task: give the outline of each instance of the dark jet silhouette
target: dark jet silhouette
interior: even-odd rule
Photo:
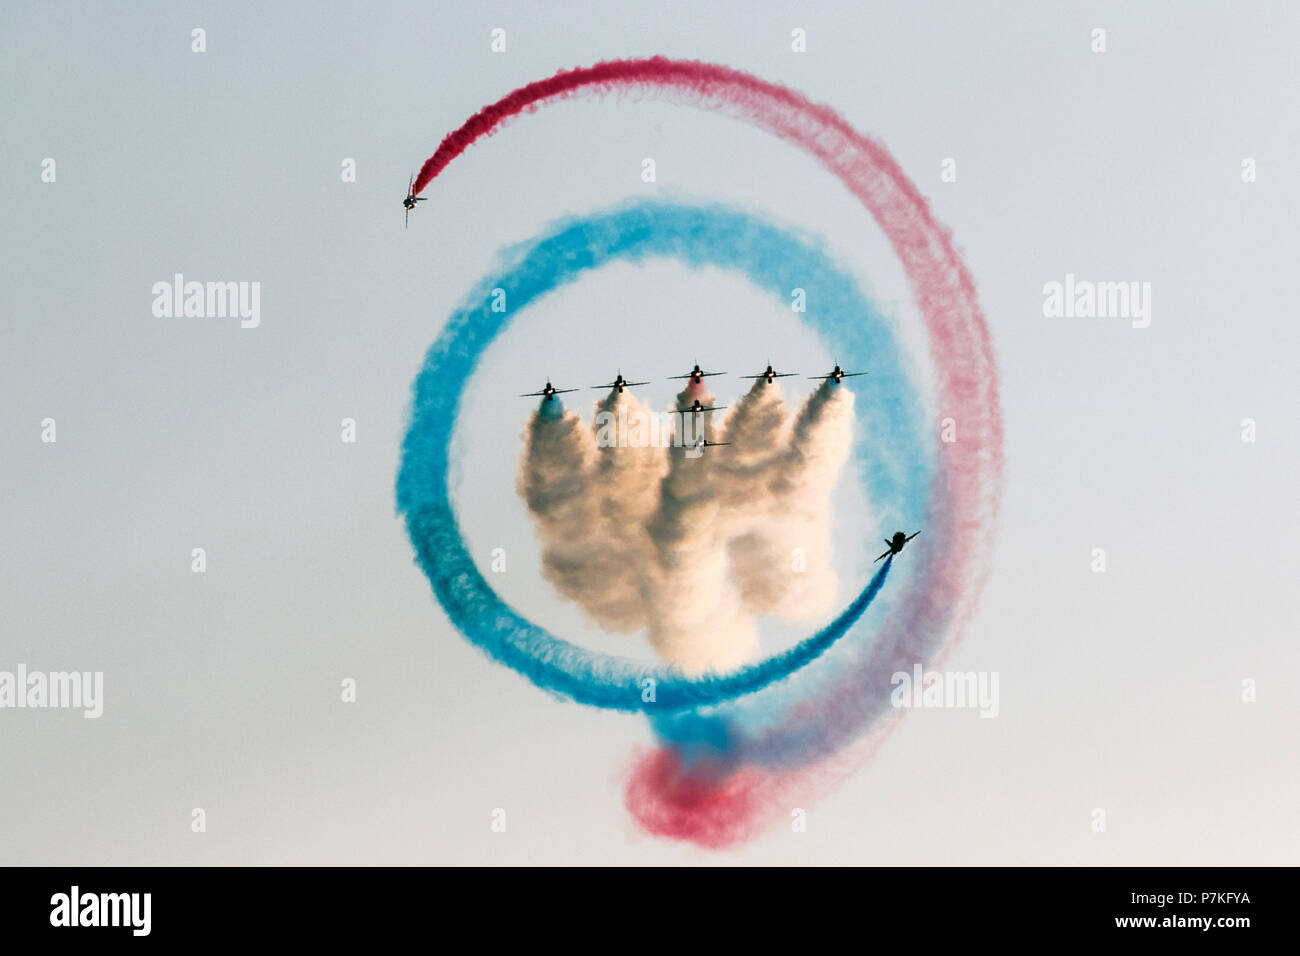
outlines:
[[[543,390],[536,392],[523,394],[519,397],[544,397],[546,401],[552,401],[555,395],[578,391],[576,388],[570,389],[558,389],[554,388],[548,379]]]
[[[884,539],[887,545],[889,550],[881,554],[873,563],[878,562],[888,556],[900,553],[905,544],[921,533],[921,530],[909,536],[900,531],[895,533],[891,539]]]
[[[708,372],[702,371],[697,361],[694,365],[693,369],[688,374],[675,376],[670,376],[670,379],[689,379],[694,383],[700,383],[704,377],[728,374],[724,372]]]
[[[407,228],[409,228],[409,215],[411,211],[417,208],[416,204],[421,201],[426,201],[428,197],[416,197],[413,192],[413,181],[414,177],[412,174],[408,187],[408,192],[403,201],[403,205],[405,212],[405,223]]]
[[[839,384],[843,378],[870,374],[866,372],[852,373],[843,371],[840,366],[836,364],[833,371],[826,375],[809,377],[815,380],[824,380],[833,379],[836,384]]]
[[[624,388],[649,384],[649,382],[627,382],[622,375],[620,370],[613,382],[607,384],[591,387],[594,389],[617,389],[618,393],[623,393]]]
[[[754,375],[739,376],[745,379],[764,379],[766,384],[772,384],[776,378],[794,376],[798,373],[779,373],[773,370],[773,366],[769,362],[764,372]]]

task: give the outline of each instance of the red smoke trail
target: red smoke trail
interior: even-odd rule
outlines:
[[[528,84],[478,111],[457,129],[445,136],[435,152],[420,168],[412,188],[417,195],[453,161],[478,139],[495,133],[507,122],[523,113],[531,112],[548,100],[564,99],[580,92],[606,93],[626,86],[674,87],[691,91],[701,97],[734,98],[740,90],[752,90],[756,100],[762,97],[785,96],[793,103],[806,102],[797,94],[730,68],[693,61],[673,61],[659,56],[647,59],[607,61],[585,68],[561,71],[554,76]]]
[[[601,94],[640,87],[756,125],[811,154],[863,204],[886,234],[903,264],[925,322],[937,375],[939,417],[955,420],[959,440],[938,446],[926,526],[927,540],[943,542],[943,549],[924,547],[929,557],[864,656],[839,674],[830,693],[799,719],[827,723],[847,742],[875,718],[862,699],[864,683],[915,664],[922,653],[944,654],[955,644],[975,608],[986,577],[1002,481],[1002,426],[992,345],[970,276],[945,229],[933,219],[927,203],[884,148],[852,128],[832,110],[793,91],[719,65],[656,58],[602,62],[528,84],[475,114],[447,137],[420,170],[413,189],[419,193],[469,146],[519,115],[580,93]],[[648,757],[632,775],[626,796],[629,809],[650,832],[716,847],[742,840],[777,817],[784,797],[839,771],[845,763],[859,763],[878,746],[887,727],[880,726],[844,755],[798,771],[767,772],[746,768],[720,778],[694,768],[684,771],[676,754],[665,750]]]

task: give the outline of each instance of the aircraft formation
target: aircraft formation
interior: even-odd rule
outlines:
[[[875,562],[900,553],[908,542],[920,534],[920,530],[910,535],[900,531],[884,541],[888,550],[880,555]],[[688,380],[693,384],[701,384],[704,378],[725,375],[726,372],[706,371],[696,362],[690,371],[682,375],[670,376],[670,380]],[[823,375],[808,377],[813,380],[839,385],[844,378],[866,375],[868,372],[847,372],[837,363],[831,372]],[[753,380],[762,380],[765,385],[771,385],[779,378],[798,376],[793,372],[777,372],[769,362],[763,372],[738,377]],[[626,380],[619,369],[612,382],[590,387],[594,390],[612,389],[622,394],[626,388],[651,384],[647,381],[634,382]],[[556,395],[579,391],[578,388],[556,389],[548,378],[543,389],[532,393],[525,393],[519,397],[542,397],[544,402],[554,401]],[[728,406],[704,406],[697,397],[691,406],[675,410],[682,415],[724,410]],[[702,453],[707,448],[733,444],[729,442],[713,442],[700,437],[689,446]],[[416,200],[408,195],[408,215]]]
[[[690,372],[681,375],[669,376],[669,380],[689,380],[693,384],[701,384],[704,377],[721,376],[729,373],[702,370],[697,361]],[[625,379],[620,370],[612,382],[590,387],[595,390],[613,389],[622,394],[626,388],[652,384],[648,381],[631,382]],[[777,372],[769,362],[764,371],[757,374],[738,376],[743,379],[760,380],[769,385],[779,378],[798,376],[792,372]],[[824,381],[829,380],[838,385],[843,378],[869,374],[865,372],[844,372],[837,363],[829,374],[808,377],[813,380]],[[532,393],[524,393],[519,397],[543,397],[549,401],[556,395],[580,390],[576,388],[555,389],[549,380],[542,390]],[[721,410],[727,406],[703,407],[697,398],[692,407],[678,410],[683,413]],[[412,203],[421,201],[422,197],[414,199],[408,195],[408,201]]]

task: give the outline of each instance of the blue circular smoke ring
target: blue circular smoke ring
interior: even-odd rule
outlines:
[[[508,327],[514,315],[553,290],[611,262],[670,258],[694,268],[710,265],[738,272],[786,305],[793,288],[805,289],[810,309],[801,317],[830,344],[840,363],[895,375],[886,388],[870,387],[857,396],[856,461],[882,519],[924,513],[930,480],[929,454],[920,439],[920,404],[914,388],[901,372],[906,362],[890,329],[851,276],[837,266],[813,240],[733,209],[640,201],[592,216],[565,220],[540,237],[507,252],[499,272],[483,281],[452,316],[428,353],[413,386],[413,402],[397,480],[397,501],[420,565],[450,620],[473,644],[544,689],[583,704],[617,710],[665,713],[720,704],[775,687],[795,674],[833,665],[831,650],[846,635],[868,639],[854,627],[883,587],[893,562],[888,557],[860,593],[834,621],[786,651],[726,675],[689,679],[673,668],[591,651],[559,638],[514,611],[489,587],[465,545],[448,491],[449,449],[464,387],[487,347]],[[507,290],[510,309],[493,313],[490,294],[496,287]]]

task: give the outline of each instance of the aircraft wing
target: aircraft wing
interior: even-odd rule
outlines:
[[[877,563],[892,553],[892,549],[887,551],[879,556],[873,563]]]

